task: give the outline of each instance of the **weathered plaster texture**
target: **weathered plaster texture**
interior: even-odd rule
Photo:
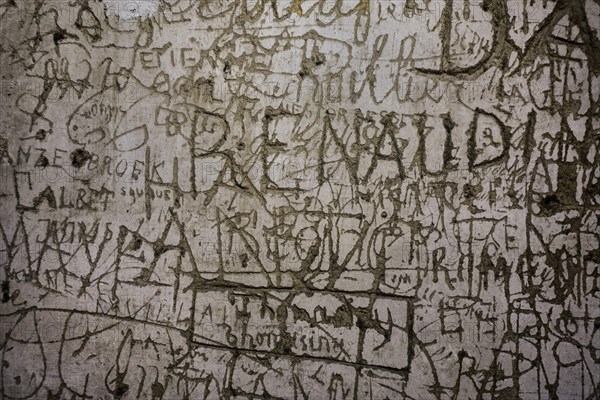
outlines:
[[[0,170],[0,399],[245,399],[600,400],[600,0],[401,0],[1,0],[0,5]]]

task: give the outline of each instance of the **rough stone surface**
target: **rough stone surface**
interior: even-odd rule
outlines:
[[[0,178],[0,399],[243,399],[600,400],[600,38],[599,0],[483,0],[287,0],[1,0],[0,5]]]

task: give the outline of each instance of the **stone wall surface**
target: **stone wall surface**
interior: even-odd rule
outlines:
[[[0,399],[241,399],[600,400],[600,0],[54,0],[0,0]]]

